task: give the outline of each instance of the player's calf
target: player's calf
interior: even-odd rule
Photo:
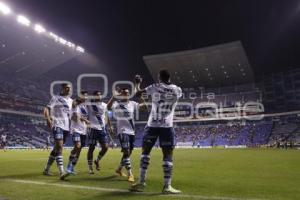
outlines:
[[[172,159],[173,152],[173,148],[163,148],[163,165],[162,165],[164,173],[164,186],[162,192],[164,194],[177,194],[181,193],[181,191],[173,188],[171,185],[172,178],[173,172],[173,157]]]
[[[75,171],[74,170],[75,165],[76,165],[80,155],[81,149],[81,143],[78,141],[76,141],[74,147],[74,148],[71,152],[70,156],[69,157],[69,162],[67,168],[67,173],[71,174],[76,175]]]
[[[146,176],[148,167],[150,163],[150,155],[146,155],[144,153],[141,157],[140,166],[140,183],[145,183],[146,181]]]
[[[164,186],[168,186],[171,185],[172,174],[173,170],[173,164],[172,160],[167,158],[168,159],[164,159],[163,163],[162,167],[163,165],[164,177]]]
[[[126,168],[127,172],[127,177],[129,182],[134,182],[134,176],[133,176],[131,163],[130,156],[131,153],[129,149],[127,148],[122,150],[124,151],[123,152],[122,165]]]
[[[43,174],[48,176],[52,175],[50,172],[50,168],[54,162],[56,157],[56,152],[53,150],[52,150],[49,157],[47,161],[47,163],[44,169]]]
[[[93,167],[93,153],[95,149],[95,145],[91,144],[89,146],[87,157],[88,169],[88,173],[90,174],[94,174]]]
[[[95,159],[94,163],[96,167],[96,170],[99,171],[100,169],[100,162],[103,157],[104,157],[108,150],[108,144],[102,144],[101,146],[101,150],[98,155],[96,161]]]

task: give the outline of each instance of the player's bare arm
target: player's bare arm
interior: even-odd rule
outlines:
[[[52,124],[52,120],[50,114],[50,108],[49,107],[45,107],[44,110],[43,114],[44,113],[45,120],[46,118],[47,126],[50,128],[52,128],[53,122]]]
[[[111,135],[115,135],[114,134],[111,121],[107,113],[106,112],[106,116],[108,128]]]
[[[145,100],[142,95],[141,95],[139,99],[139,110],[142,111],[147,111],[148,110],[148,106],[146,101]]]
[[[107,104],[107,109],[109,110],[113,109],[112,108],[113,103],[117,100],[117,96],[120,96],[120,88],[117,87],[115,91],[113,91],[112,97],[110,99]]]
[[[141,89],[142,77],[139,75],[135,75],[134,81],[135,91],[136,96],[140,96],[144,93],[147,91],[145,89]]]

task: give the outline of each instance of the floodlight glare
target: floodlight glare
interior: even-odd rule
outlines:
[[[66,45],[67,41],[65,39],[61,38],[59,38],[59,42],[64,45]]]
[[[76,50],[79,52],[84,53],[85,51],[85,49],[79,46],[77,46]]]
[[[51,32],[49,33],[50,37],[54,38],[56,42],[59,40],[58,34],[57,36],[55,33]]]
[[[59,43],[73,49],[75,51],[77,51],[81,53],[85,53],[85,49],[80,46],[78,46],[71,42],[59,36],[52,32],[46,32],[46,29],[40,24],[34,24],[34,26],[32,26],[32,29],[39,34],[44,33],[48,36],[47,37],[53,38],[55,42]],[[16,17],[16,21],[20,24],[27,27],[31,26],[32,22],[31,23],[30,19],[23,15],[17,15]],[[12,13],[12,12],[9,6],[0,1],[0,14],[7,15]],[[3,44],[2,47],[4,47]]]
[[[46,31],[44,27],[38,24],[36,24],[34,28],[34,30],[38,33],[44,33]]]
[[[11,9],[5,4],[1,2],[0,3],[0,12],[4,14],[5,15],[7,15],[11,13]]]
[[[67,44],[65,44],[71,48],[75,48],[75,44],[71,43],[72,42],[67,42]]]
[[[29,19],[24,16],[20,15],[17,17],[17,21],[21,24],[26,26],[30,26],[31,23]]]

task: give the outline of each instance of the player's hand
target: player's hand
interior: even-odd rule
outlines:
[[[134,81],[136,84],[140,84],[142,81],[142,77],[141,76],[137,74],[138,75],[135,75]]]
[[[121,88],[120,87],[116,87],[114,92],[113,93],[113,97],[116,97],[121,95]]]
[[[51,129],[53,125],[53,123],[51,119],[47,119],[47,126]]]

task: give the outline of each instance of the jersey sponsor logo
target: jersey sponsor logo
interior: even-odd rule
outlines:
[[[80,111],[83,117],[87,118],[88,114],[87,110],[85,109],[87,108],[81,107],[80,106]]]
[[[101,126],[105,125],[103,123],[102,117],[101,119],[102,113],[101,114],[97,106],[98,105],[91,105],[92,108],[95,113],[95,116],[98,121],[98,122]]]
[[[124,104],[119,104],[120,109],[121,109],[124,116],[123,116],[129,123],[133,131],[134,129],[135,131],[135,126],[133,120],[130,115],[130,113],[127,106],[123,105]]]
[[[63,106],[63,108],[67,109],[63,111],[68,112],[69,112],[70,109],[68,103],[64,100],[66,99],[62,99],[64,98],[58,96],[57,99],[60,104],[59,105]]]

